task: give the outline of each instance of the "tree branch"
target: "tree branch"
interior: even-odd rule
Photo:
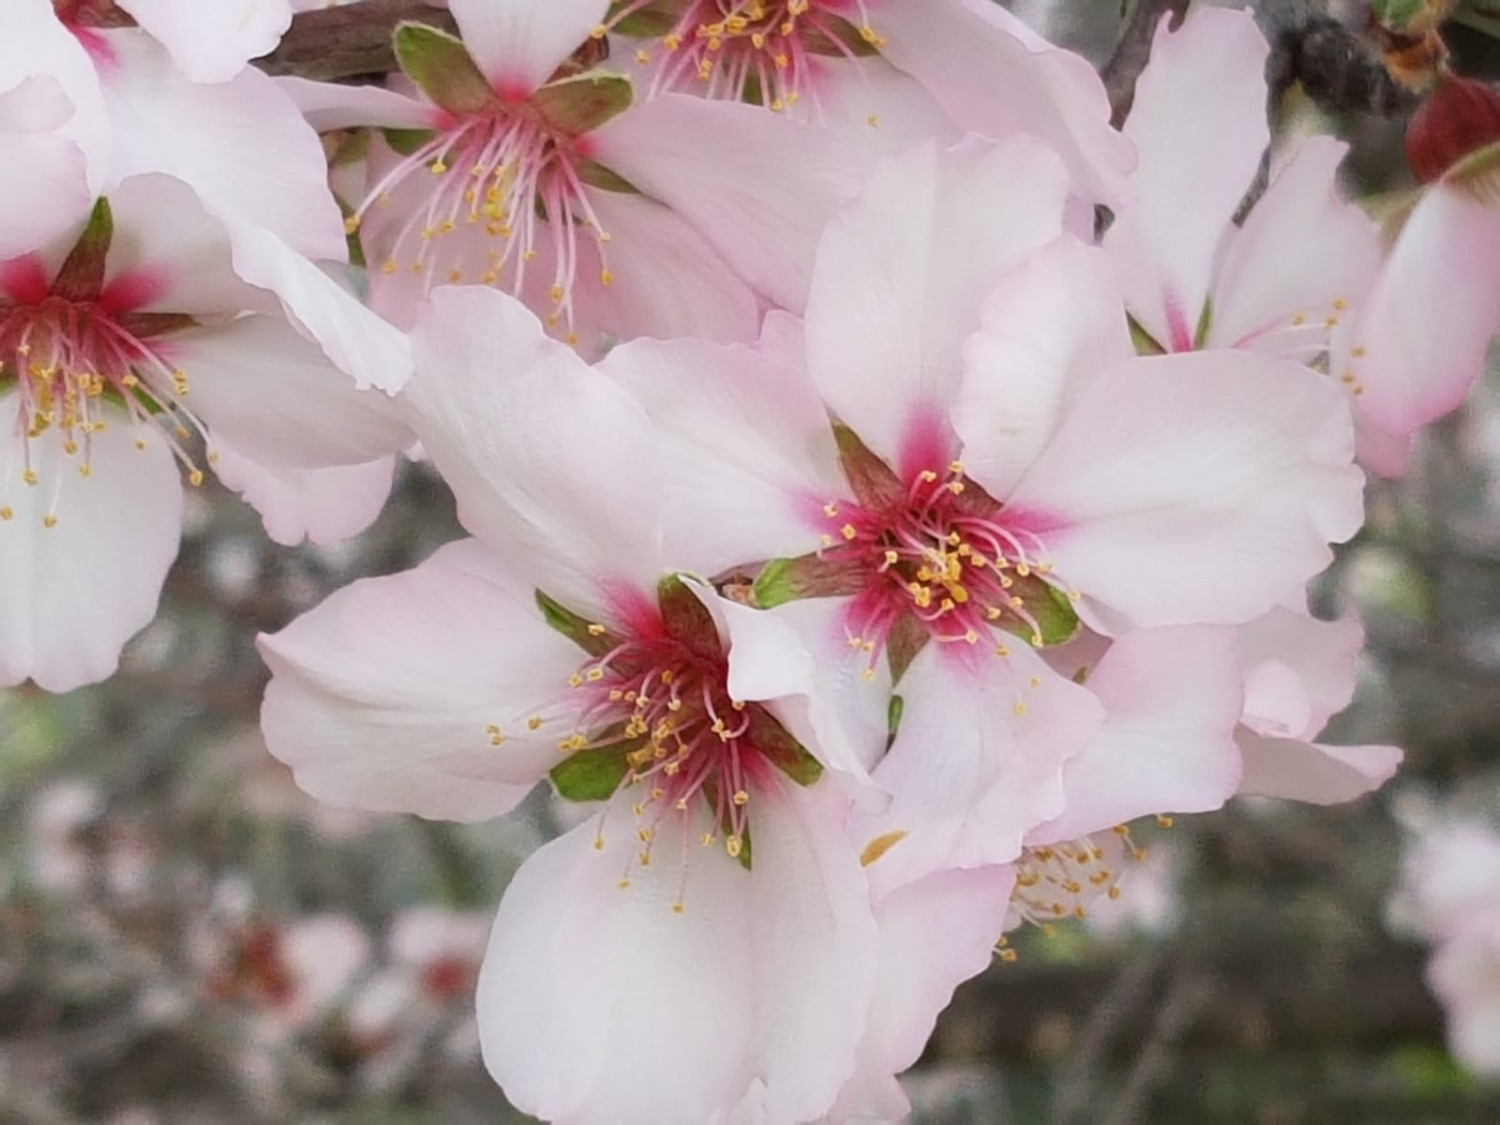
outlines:
[[[288,75],[330,81],[385,74],[396,67],[391,34],[401,21],[414,19],[456,33],[456,25],[449,13],[432,7],[422,0],[363,0],[359,3],[341,7],[312,10],[297,14],[277,49],[257,62],[258,67],[271,75]]]

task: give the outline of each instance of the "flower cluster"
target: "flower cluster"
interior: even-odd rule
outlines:
[[[24,154],[0,173],[0,681],[63,690],[110,675],[124,642],[149,619],[177,545],[182,489],[213,471],[256,507],[276,540],[344,538],[378,514],[397,453],[428,463],[451,487],[467,535],[407,572],[357,582],[258,644],[271,674],[261,717],[267,744],[311,794],[333,805],[467,821],[504,815],[542,782],[580,810],[575,827],[528,858],[503,896],[475,988],[483,1059],[515,1105],[548,1121],[651,1123],[898,1119],[906,1106],[895,1076],[914,1062],[956,985],[988,966],[1007,927],[1073,917],[1129,891],[1133,819],[1211,811],[1240,793],[1332,804],[1371,792],[1396,771],[1399,750],[1316,741],[1353,694],[1360,625],[1312,617],[1306,589],[1364,522],[1363,472],[1400,473],[1412,435],[1462,400],[1500,323],[1500,217],[1492,207],[1488,149],[1439,168],[1388,237],[1337,185],[1343,143],[1317,135],[1271,157],[1267,187],[1240,215],[1266,150],[1266,42],[1247,13],[1215,8],[1161,29],[1121,130],[1092,67],[981,0],[449,0],[457,35],[420,21],[399,24],[385,86],[268,78],[244,61],[271,49],[301,3],[243,0],[239,21],[171,0],[14,0],[14,28],[0,44],[0,135]],[[256,959],[224,987],[266,987]]]

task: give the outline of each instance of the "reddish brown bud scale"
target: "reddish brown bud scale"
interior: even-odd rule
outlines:
[[[1416,178],[1424,184],[1439,179],[1462,159],[1500,140],[1500,93],[1486,83],[1471,79],[1447,76],[1441,80],[1431,96],[1418,110],[1408,125],[1405,141],[1407,159]]]

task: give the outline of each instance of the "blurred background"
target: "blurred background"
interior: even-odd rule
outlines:
[[[336,550],[268,544],[250,510],[210,484],[192,494],[188,532],[157,622],[131,645],[119,676],[68,696],[0,690],[0,1125],[316,1122],[388,1125],[519,1121],[480,1066],[471,1012],[473,980],[495,903],[519,861],[560,826],[543,793],[505,821],[473,828],[329,810],[304,797],[257,737],[256,714],[266,675],[251,643],[355,578],[404,570],[459,533],[445,487],[412,466],[376,527]],[[1369,633],[1359,695],[1326,741],[1398,743],[1409,752],[1403,773],[1378,795],[1322,810],[1256,800],[1134,833],[1148,854],[1126,874],[1120,901],[1083,922],[1012,934],[1016,957],[962,988],[907,1083],[918,1122],[958,1125],[1157,1122],[1358,1123],[1500,1122],[1500,1089],[1475,1074],[1487,1045],[1500,1066],[1500,938],[1456,969],[1429,969],[1442,896],[1480,903],[1488,881],[1500,902],[1500,687],[1500,378],[1492,377],[1462,412],[1429,431],[1405,481],[1370,485],[1370,521],[1315,592],[1320,614],[1358,613]],[[1317,126],[1352,140],[1351,188],[1368,196],[1404,186],[1402,101],[1381,95],[1379,45],[1359,34],[1361,3],[1271,0],[1260,14],[1289,87],[1272,108],[1282,134]],[[1113,0],[1016,0],[1009,6],[1043,32],[1104,66],[1133,13]],[[1500,66],[1500,6],[1477,2],[1447,34],[1460,73],[1495,78]],[[1472,1001],[1463,1062],[1450,1053],[1445,1011],[1429,985],[1442,975]],[[1306,47],[1324,15],[1353,28],[1336,62]]]

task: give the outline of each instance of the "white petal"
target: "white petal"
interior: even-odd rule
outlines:
[[[365,530],[378,517],[388,497],[394,474],[394,458],[389,457],[365,463],[308,469],[271,469],[240,454],[216,434],[212,443],[215,473],[226,486],[241,495],[261,515],[268,537],[280,545],[295,546],[306,540],[321,545],[339,543]]]
[[[567,679],[581,662],[581,651],[545,625],[535,604],[500,575],[480,543],[464,540],[444,547],[419,567],[393,576],[361,580],[339,591],[279,633],[259,637],[258,646],[273,674],[263,704],[262,725],[269,749],[294,769],[299,786],[330,804],[469,821],[492,817],[507,811],[560,760],[556,742],[574,730],[566,707]]]
[[[13,685],[29,678],[48,691],[64,691],[107,678],[115,670],[123,644],[154,617],[162,584],[178,550],[182,513],[181,485],[175,460],[161,436],[149,427],[133,427],[122,411],[104,408],[105,429],[90,436],[85,452],[66,457],[59,437],[51,432],[30,443],[37,485],[23,484],[22,447],[16,437],[19,396],[12,390],[0,399],[0,575],[0,685]],[[86,453],[91,472],[85,480],[78,470]],[[48,514],[56,515],[55,527],[43,525]]]
[[[1353,617],[1330,623],[1318,620],[1305,613],[1280,607],[1240,628],[1240,645],[1246,676],[1245,723],[1262,735],[1307,738],[1315,737],[1335,714],[1349,705],[1355,691],[1355,662],[1363,644],[1364,631]]]
[[[546,82],[556,69],[588,39],[608,11],[609,0],[449,0],[448,5],[459,25],[461,36],[472,57],[502,97],[522,101]]]
[[[169,49],[176,64],[191,81],[198,83],[222,83],[238,74],[249,60],[272,52],[290,25],[293,12],[288,0],[216,0],[212,4],[197,0],[120,0],[120,7],[133,16],[140,25]]]
[[[1394,775],[1404,755],[1400,749],[1387,746],[1334,746],[1305,741],[1264,737],[1242,726],[1238,738],[1244,761],[1244,774],[1239,787],[1239,794],[1282,798],[1324,805],[1346,802],[1373,791]]]
[[[6,203],[0,214],[0,262],[41,247],[87,217],[91,201],[85,156],[78,146],[56,130],[74,114],[73,105],[60,84],[49,75],[33,75],[12,89],[0,93],[0,144],[7,157],[0,169],[0,196]]]

